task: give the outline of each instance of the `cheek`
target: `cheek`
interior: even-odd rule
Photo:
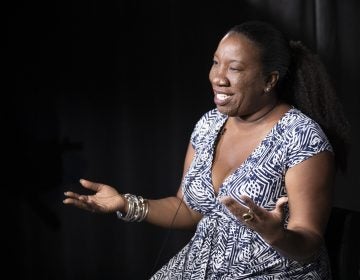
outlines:
[[[232,103],[234,105],[239,106],[245,102],[246,102],[247,99],[246,94],[243,94],[243,91],[239,91],[233,96]]]
[[[230,78],[229,80],[233,88],[241,91],[242,89],[246,88],[246,81],[243,80],[245,79],[234,78]]]
[[[209,77],[210,82],[212,82],[214,77],[214,71],[211,69],[209,72],[208,79]]]
[[[231,83],[233,87],[241,92],[245,92],[249,91],[251,92],[255,90],[255,92],[260,85],[260,81],[256,79],[253,79],[249,77],[235,77],[229,81],[231,82]]]

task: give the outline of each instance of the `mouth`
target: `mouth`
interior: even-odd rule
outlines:
[[[221,93],[215,93],[215,97],[221,101],[223,101],[231,97],[230,96],[230,95],[225,94]]]
[[[217,105],[222,106],[226,104],[231,99],[231,95],[230,94],[226,94],[222,92],[218,92],[214,91],[214,103]]]

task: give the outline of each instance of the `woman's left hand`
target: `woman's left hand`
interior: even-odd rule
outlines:
[[[244,204],[244,205],[240,203],[234,199],[230,197],[225,197],[221,200],[224,205],[229,209],[231,213],[250,228],[254,230],[260,234],[264,239],[264,240],[270,244],[284,234],[284,220],[285,216],[284,209],[285,206],[288,201],[288,197],[281,197],[277,202],[275,207],[271,212],[265,209],[256,205],[254,201],[248,196],[243,195],[240,197]]]

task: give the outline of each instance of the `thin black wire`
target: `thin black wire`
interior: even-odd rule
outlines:
[[[155,270],[159,263],[161,255],[162,255],[165,248],[165,246],[169,239],[170,235],[171,231],[172,233],[174,223],[177,216],[179,210],[184,200],[184,197],[185,193],[183,193],[183,194],[178,207],[175,213],[172,221],[169,228],[166,236],[160,249],[157,257],[154,264],[153,268],[152,268],[150,277],[154,276],[152,275],[156,272]],[[221,136],[225,133],[226,129],[225,125],[223,125],[220,129],[220,136]],[[200,157],[195,157],[195,159],[196,161],[200,159]],[[220,140],[219,139],[219,137],[217,137],[216,141]],[[217,124],[215,123],[212,125],[214,126]],[[215,148],[216,144],[216,142],[214,145]],[[210,129],[214,129],[213,127]]]
[[[164,240],[157,256],[154,264],[150,274],[150,277],[154,276],[152,275],[157,271],[155,271],[159,263],[160,259],[160,258],[162,255],[166,245],[173,230],[173,226],[178,213],[182,204],[183,204],[184,194],[183,194],[179,204],[173,218],[171,223]]]

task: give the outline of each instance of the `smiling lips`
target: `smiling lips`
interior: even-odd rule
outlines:
[[[228,95],[223,93],[216,93],[215,91],[214,100],[214,101],[216,105],[220,105],[221,106],[226,104],[228,100],[231,96],[232,95]]]

